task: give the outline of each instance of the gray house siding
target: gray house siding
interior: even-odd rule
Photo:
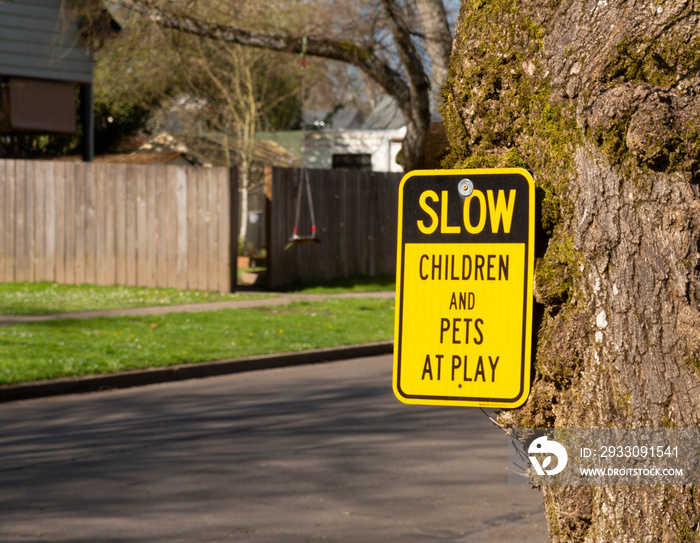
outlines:
[[[78,39],[78,21],[64,5],[70,5],[70,0],[0,0],[0,76],[11,76],[74,82],[81,83],[91,83],[93,78],[92,54],[83,42]]]

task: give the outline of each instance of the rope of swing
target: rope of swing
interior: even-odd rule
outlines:
[[[303,185],[305,185],[308,199],[311,224],[312,237],[316,238],[316,225],[314,208],[308,172],[305,161],[306,147],[305,125],[303,115],[305,95],[305,72],[306,64],[307,36],[302,37],[302,46],[300,54],[301,80],[301,97],[302,119],[302,167],[299,173],[299,180],[294,223],[292,239],[299,237],[298,230],[300,215]]]

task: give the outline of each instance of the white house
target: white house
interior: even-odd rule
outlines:
[[[402,167],[396,163],[396,157],[401,149],[406,130],[403,118],[393,99],[386,96],[365,120],[357,110],[348,108],[339,108],[335,110],[313,110],[304,112],[305,135],[300,131],[287,131],[258,134],[258,137],[275,141],[289,150],[310,169],[359,169],[383,172],[403,172]],[[302,152],[302,139],[306,141]]]
[[[306,134],[306,148],[305,157],[306,167],[316,169],[362,169],[385,172],[401,172],[402,168],[396,161],[396,156],[401,149],[406,130],[404,126],[396,129],[372,130],[363,129],[359,130],[325,131],[316,131]]]

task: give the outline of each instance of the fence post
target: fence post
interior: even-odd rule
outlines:
[[[264,167],[264,184],[265,206],[264,212],[265,222],[265,237],[266,259],[265,286],[271,288],[272,267],[274,266],[271,249],[272,213],[272,203],[273,191],[272,186],[273,170],[272,166],[268,165]]]
[[[231,274],[230,281],[230,291],[235,292],[237,285],[237,267],[238,245],[239,219],[239,200],[238,171],[236,167],[231,167],[229,177],[229,195],[230,239],[230,255],[229,253]]]

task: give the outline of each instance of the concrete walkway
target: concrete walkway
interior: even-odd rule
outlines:
[[[188,304],[154,306],[135,308],[101,310],[91,311],[66,312],[38,315],[20,315],[0,316],[0,326],[15,323],[41,322],[59,319],[131,316],[140,316],[156,314],[205,312],[226,309],[242,309],[267,306],[285,305],[297,301],[317,301],[330,298],[394,298],[394,291],[378,291],[376,292],[359,292],[327,294],[270,293],[270,297],[250,299]]]

